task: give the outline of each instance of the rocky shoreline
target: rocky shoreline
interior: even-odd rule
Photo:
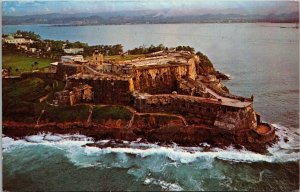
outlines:
[[[249,138],[251,134],[250,132],[241,132],[234,135],[224,130],[220,130],[212,129],[204,126],[179,126],[160,129],[158,128],[150,129],[130,128],[132,129],[125,128],[106,126],[99,124],[88,124],[81,122],[50,123],[46,123],[38,125],[11,121],[3,121],[3,134],[14,139],[22,139],[27,136],[34,135],[41,133],[64,134],[81,134],[93,138],[95,142],[100,140],[109,139],[115,141],[121,140],[132,141],[141,140],[142,142],[157,143],[160,145],[167,145],[175,143],[181,146],[191,147],[202,146],[203,148],[203,143],[209,144],[211,148],[225,148],[231,146],[237,149],[245,148],[251,151],[263,154],[267,153],[267,147],[276,141],[276,139],[270,142],[265,142],[261,143],[252,141]],[[93,143],[88,146],[101,147],[97,143]],[[114,147],[113,144],[108,147]]]

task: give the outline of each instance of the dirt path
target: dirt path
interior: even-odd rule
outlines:
[[[88,118],[86,122],[88,125],[90,123],[93,111],[93,109],[94,105],[88,105],[89,107],[89,114]]]

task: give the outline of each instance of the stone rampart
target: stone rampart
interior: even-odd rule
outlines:
[[[224,97],[231,98],[231,99],[235,99],[243,101],[247,101],[252,102],[253,100],[253,98],[248,98],[240,96],[238,96],[228,93],[221,91],[217,88],[211,84],[207,84],[207,87],[211,89],[217,93],[218,94]]]
[[[49,79],[55,79],[56,77],[56,73],[48,72],[30,72],[26,73],[22,73],[21,75],[21,79],[34,78]]]
[[[4,85],[8,85],[22,80],[21,76],[11,76],[7,77],[3,77],[2,80],[2,84]]]
[[[202,83],[198,81],[195,81],[191,79],[180,79],[182,80],[178,81],[178,88],[177,92],[180,94],[185,95],[195,96],[207,98],[216,98],[216,97],[212,95],[208,92],[206,90],[206,86]]]
[[[152,94],[165,93],[170,93],[173,91],[177,91],[178,81],[184,78],[189,78],[195,80],[197,75],[195,66],[197,61],[197,57],[195,56],[187,60],[186,63],[171,62],[164,64],[136,66],[132,68],[132,74],[134,86],[135,90]]]
[[[146,92],[151,94],[162,93],[170,93],[173,91],[177,90],[177,80],[181,78],[186,77],[187,73],[187,67],[186,65],[178,66],[170,66],[172,65],[164,67],[156,68],[158,67],[148,68],[139,68],[133,69],[133,81],[135,90],[137,90],[141,92]]]
[[[137,110],[141,112],[159,112],[180,113],[186,118],[189,123],[196,124],[205,124],[214,127],[216,127],[232,131],[232,130],[243,129],[253,129],[257,127],[256,116],[252,104],[241,107],[227,105],[215,99],[210,99],[190,96],[182,95],[176,95],[165,94],[161,95],[143,95],[135,96],[134,105]]]
[[[75,74],[74,76],[68,77],[67,84],[67,88],[71,88],[75,86],[78,86],[80,83],[85,84],[92,86],[92,90],[94,93],[94,102],[96,103],[111,104],[116,104],[129,105],[130,103],[132,89],[131,80],[130,78],[119,78],[105,77],[90,75],[85,75],[78,77],[77,78]]]
[[[79,64],[64,64],[60,63],[57,65],[56,78],[63,80],[65,76],[65,75],[69,76],[79,73],[83,71],[83,66]]]

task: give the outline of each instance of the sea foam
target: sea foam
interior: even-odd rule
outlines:
[[[7,152],[16,148],[32,145],[46,145],[59,148],[66,151],[67,157],[73,162],[78,165],[83,166],[88,164],[89,166],[102,164],[96,160],[101,156],[112,154],[120,154],[133,155],[142,159],[153,156],[163,156],[175,162],[185,164],[200,160],[204,160],[219,159],[228,161],[241,162],[284,162],[299,161],[300,157],[298,141],[299,141],[299,135],[291,133],[290,129],[275,123],[273,126],[277,127],[277,133],[279,136],[279,142],[268,148],[268,154],[260,154],[243,149],[239,150],[232,147],[228,147],[224,149],[217,148],[213,148],[209,151],[205,151],[200,147],[180,147],[176,145],[170,146],[160,146],[157,144],[124,141],[122,147],[106,147],[102,148],[87,146],[83,146],[89,143],[93,143],[93,139],[80,134],[68,135],[64,135],[47,133],[43,133],[36,135],[26,137],[22,140],[15,140],[6,136],[2,138],[3,147],[3,151]],[[103,140],[96,143],[101,144],[109,143],[109,140]],[[284,139],[286,138],[290,139],[287,141]]]

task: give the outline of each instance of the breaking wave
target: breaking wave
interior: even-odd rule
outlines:
[[[126,161],[127,156],[133,155],[141,159],[153,156],[165,157],[173,162],[185,164],[190,163],[195,161],[219,159],[228,161],[241,162],[283,162],[300,161],[299,145],[299,133],[295,132],[291,134],[291,130],[285,127],[277,124],[272,125],[277,128],[277,132],[279,136],[279,141],[268,149],[268,154],[259,154],[243,149],[239,150],[229,146],[227,149],[213,148],[209,151],[204,151],[203,147],[180,147],[176,145],[170,146],[160,146],[156,144],[141,143],[137,141],[133,142],[123,141],[121,146],[114,146],[106,147],[105,144],[111,141],[107,140],[97,141],[97,143],[100,147],[83,146],[89,143],[94,143],[93,139],[80,134],[70,135],[43,133],[36,135],[28,136],[21,140],[17,140],[4,136],[2,139],[3,152],[8,152],[17,148],[33,145],[45,145],[58,148],[66,151],[66,155],[74,164],[81,166],[96,166],[100,164],[98,160],[100,156],[111,155],[120,155],[120,161]]]
[[[177,184],[173,183],[169,183],[165,181],[157,179],[151,178],[146,178],[143,183],[146,185],[152,184],[161,186],[161,187],[165,192],[165,190],[170,191],[183,191],[184,189],[180,186]]]

